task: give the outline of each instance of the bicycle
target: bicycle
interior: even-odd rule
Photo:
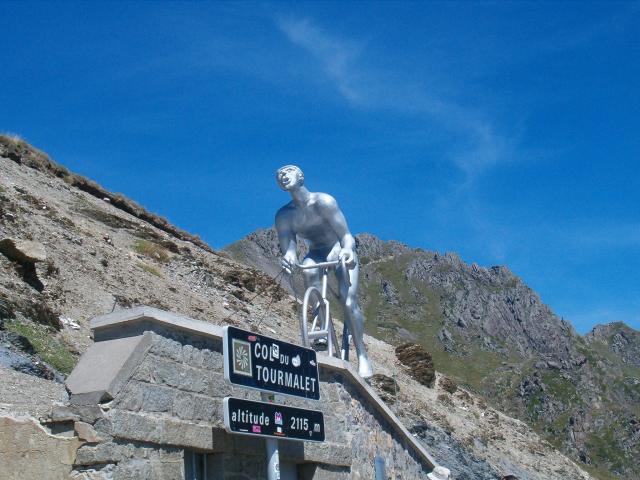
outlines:
[[[349,332],[347,324],[344,324],[341,349],[338,353],[337,338],[330,313],[330,304],[327,298],[328,278],[329,270],[341,266],[344,272],[348,272],[346,263],[344,259],[339,259],[334,261],[330,261],[307,265],[301,264],[292,265],[301,270],[321,269],[321,288],[314,286],[309,286],[306,290],[303,298],[302,311],[300,322],[302,342],[304,346],[310,348],[312,341],[320,343],[326,339],[328,355],[347,360],[349,356]],[[350,287],[350,281],[348,273],[346,278]],[[310,319],[310,306],[313,312]]]

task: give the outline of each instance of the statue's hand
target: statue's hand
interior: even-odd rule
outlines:
[[[287,272],[285,273],[291,274],[292,272],[293,267],[296,265],[297,261],[295,254],[287,254],[282,258],[281,262],[282,268]]]
[[[348,248],[342,248],[339,255],[339,258],[345,261],[345,264],[349,267],[350,267],[354,266],[355,262],[355,256],[353,250]]]

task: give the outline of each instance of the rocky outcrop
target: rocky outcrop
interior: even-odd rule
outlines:
[[[608,324],[595,326],[584,338],[588,345],[593,346],[601,345],[606,347],[608,351],[620,358],[623,363],[640,367],[640,332],[632,329],[621,322],[617,322]]]
[[[485,349],[500,352],[515,350],[522,355],[538,354],[566,358],[572,353],[566,350],[566,338],[575,335],[570,324],[555,316],[539,297],[506,267],[498,266],[487,268],[464,264],[457,255],[450,253],[444,255],[417,252],[408,257],[402,273],[407,282],[425,285],[438,293],[445,323],[456,329],[463,342],[480,335]],[[441,343],[451,342],[451,335],[441,336]]]
[[[449,377],[444,376],[439,379],[439,386],[445,391],[451,394],[455,393],[458,389],[457,383]]]
[[[424,422],[418,421],[411,427],[410,431],[422,441],[438,455],[442,458],[446,458],[446,464],[454,473],[458,478],[472,480],[493,480],[499,477],[499,473],[493,468],[485,462],[478,458],[473,456],[464,455],[464,446],[449,435],[443,429],[429,425]]]
[[[17,269],[23,277],[24,281],[40,292],[44,289],[44,285],[42,281],[42,275],[39,276],[36,265],[37,264],[46,260],[46,253],[44,245],[38,242],[11,238],[5,238],[0,241],[0,253],[16,264]]]
[[[425,350],[422,345],[410,343],[404,343],[395,348],[396,355],[399,361],[408,368],[408,373],[420,383],[428,387],[432,387],[435,380],[435,371],[431,354]]]
[[[394,404],[400,388],[396,380],[388,376],[378,373],[369,378],[368,382],[384,402],[390,405]]]
[[[9,238],[0,239],[0,253],[4,254],[9,259],[23,264],[28,263],[35,264],[33,263],[42,262],[46,260],[46,253],[44,245],[38,242]]]

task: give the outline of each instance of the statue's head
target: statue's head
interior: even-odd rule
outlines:
[[[287,165],[278,169],[276,173],[276,179],[279,185],[283,190],[288,191],[296,189],[300,187],[304,184],[304,175],[301,169],[294,165]]]

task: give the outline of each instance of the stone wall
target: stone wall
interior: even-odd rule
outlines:
[[[0,417],[0,479],[7,480],[41,479],[60,480],[67,479],[74,463],[76,452],[81,443],[78,437],[52,434],[33,418]]]
[[[183,448],[160,446],[156,444],[126,440],[112,439],[112,440],[95,444],[86,444],[78,450],[72,479],[126,479],[147,480],[162,479],[171,480],[184,478]]]
[[[264,439],[229,434],[224,431],[222,401],[226,395],[260,401],[259,392],[233,386],[223,378],[222,341],[214,336],[146,320],[135,325],[128,324],[119,330],[137,350],[130,355],[137,361],[130,367],[126,381],[119,381],[118,391],[104,393],[98,418],[83,418],[95,431],[98,441],[87,443],[78,450],[75,471],[76,478],[141,479],[145,478],[184,479],[184,458],[196,452],[198,461],[205,461],[209,478],[261,480],[266,472]],[[277,396],[277,403],[324,411],[327,441],[319,443],[284,440],[279,442],[283,478],[324,479],[374,479],[374,457],[379,455],[386,459],[387,478],[425,478],[431,467],[399,426],[394,424],[387,413],[371,401],[371,392],[346,378],[353,375],[344,366],[330,368],[320,362],[320,402]],[[75,397],[76,403],[93,397],[80,394]],[[69,381],[78,390],[78,376]],[[83,357],[78,368],[88,370]],[[114,342],[114,329],[105,337]],[[89,353],[87,359],[96,358]],[[118,359],[124,365],[126,359]]]

